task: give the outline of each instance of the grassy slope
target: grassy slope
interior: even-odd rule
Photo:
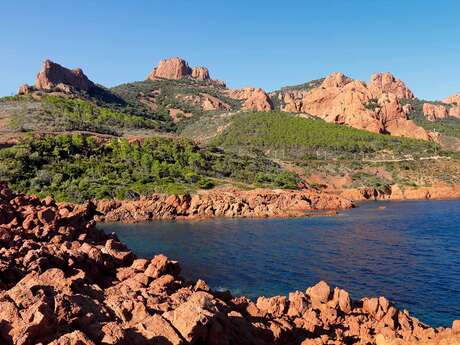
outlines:
[[[295,166],[296,171],[307,177],[315,175],[347,180],[346,187],[381,187],[396,183],[413,186],[428,185],[435,183],[460,183],[460,161],[448,152],[441,154],[451,156],[452,160],[438,161],[418,161],[418,157],[429,157],[440,153],[440,148],[429,142],[412,139],[387,136],[327,123],[320,120],[305,119],[284,113],[272,112],[247,114],[234,117],[233,124],[213,140],[213,144],[238,152],[259,152]],[[369,162],[373,160],[407,159],[412,157],[416,159],[399,162]]]

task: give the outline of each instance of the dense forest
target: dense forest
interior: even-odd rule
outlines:
[[[126,139],[117,138],[101,143],[93,137],[79,134],[70,135],[48,136],[40,139],[30,138],[22,143],[0,151],[0,178],[8,183],[16,190],[45,196],[50,194],[61,200],[79,202],[92,198],[104,199],[109,198],[130,199],[155,192],[182,193],[211,188],[217,184],[224,183],[229,179],[246,185],[279,188],[296,188],[299,179],[296,175],[282,170],[277,164],[263,157],[240,156],[213,148],[201,148],[184,139],[176,140],[156,137],[152,137],[139,142],[130,142]]]

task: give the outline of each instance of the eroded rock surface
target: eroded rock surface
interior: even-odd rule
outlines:
[[[41,90],[51,90],[57,88],[67,92],[69,86],[78,90],[89,91],[97,87],[92,81],[90,81],[80,68],[71,70],[49,60],[45,60],[43,64],[42,69],[37,75],[35,83],[35,88]]]
[[[158,66],[154,68],[152,72],[148,75],[147,79],[154,80],[160,78],[174,80],[179,80],[184,78],[189,77],[202,81],[206,81],[211,80],[208,69],[202,66],[191,68],[187,62],[183,59],[178,57],[171,57],[173,58],[164,59],[159,62]]]
[[[156,194],[136,200],[129,201],[105,200],[97,201],[97,211],[103,214],[103,220],[110,222],[140,222],[159,219],[196,219],[216,217],[281,217],[304,216],[306,211],[325,210],[333,210],[350,208],[354,205],[347,199],[335,195],[309,190],[281,190],[259,189],[248,191],[243,191],[231,189],[215,190],[191,195],[170,196],[163,194]]]
[[[93,220],[94,205],[88,204],[82,206],[56,205],[51,198],[40,200],[33,196],[17,195],[1,184],[0,189],[0,344],[18,344],[86,345],[101,344],[214,344],[262,344],[459,344],[460,322],[455,320],[452,330],[443,328],[433,329],[421,323],[406,311],[400,311],[384,297],[352,300],[344,289],[333,289],[323,281],[305,291],[292,292],[289,296],[261,297],[255,303],[244,297],[234,297],[229,293],[213,291],[203,281],[189,282],[181,278],[179,264],[161,254],[150,258],[138,258],[113,235],[108,235],[97,229]]]

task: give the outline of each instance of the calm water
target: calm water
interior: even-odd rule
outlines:
[[[150,256],[160,252],[179,260],[185,276],[189,278],[203,278],[214,289],[229,289],[234,295],[242,294],[250,296],[285,294],[296,289],[303,290],[321,280],[326,280],[332,285],[345,288],[356,298],[384,295],[422,320],[435,326],[451,324],[452,320],[460,318],[460,201],[418,201],[414,202],[371,202],[337,216],[299,219],[217,220],[194,222],[155,222],[147,224],[125,225],[100,225],[105,231],[113,231],[140,256]]]

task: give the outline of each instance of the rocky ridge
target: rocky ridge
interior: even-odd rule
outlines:
[[[110,222],[123,222],[128,223],[164,219],[199,219],[217,217],[231,217],[235,218],[246,217],[258,218],[267,217],[298,217],[305,216],[306,212],[344,209],[353,207],[352,202],[339,196],[310,190],[280,190],[258,189],[247,191],[243,191],[231,189],[220,189],[190,195],[186,194],[181,196],[161,194],[156,194],[136,200],[103,200],[95,201],[97,211],[103,215],[98,219]]]
[[[369,84],[349,78],[341,73],[334,73],[325,78],[320,86],[307,91],[301,90],[291,90],[283,91],[278,95],[283,105],[281,109],[288,112],[300,112],[319,117],[328,122],[348,125],[352,127],[378,133],[387,133],[393,135],[411,137],[426,140],[430,140],[430,134],[407,118],[411,107],[401,105],[400,100],[404,98],[414,98],[413,93],[407,88],[403,82],[389,73],[379,73],[372,76]]]
[[[34,90],[57,90],[68,93],[74,90],[90,92],[100,88],[92,82],[83,72],[82,69],[78,68],[73,70],[66,68],[50,60],[44,60],[41,71],[37,74],[34,86],[32,87],[25,84],[21,85],[18,91],[18,94],[26,94]]]
[[[179,264],[160,254],[151,258],[138,258],[113,235],[107,235],[96,228],[93,220],[94,205],[88,204],[82,206],[56,205],[51,198],[40,200],[34,196],[16,195],[2,184],[0,191],[0,343],[5,344],[50,344],[54,345],[133,344],[291,344],[313,345],[318,344],[445,344],[458,344],[460,339],[460,321],[454,321],[452,328],[430,328],[409,315],[408,311],[400,311],[384,297],[353,300],[345,290],[338,288],[333,289],[323,281],[304,291],[295,291],[286,296],[260,297],[254,302],[244,297],[234,297],[230,293],[213,291],[201,280],[190,282],[181,277]]]

